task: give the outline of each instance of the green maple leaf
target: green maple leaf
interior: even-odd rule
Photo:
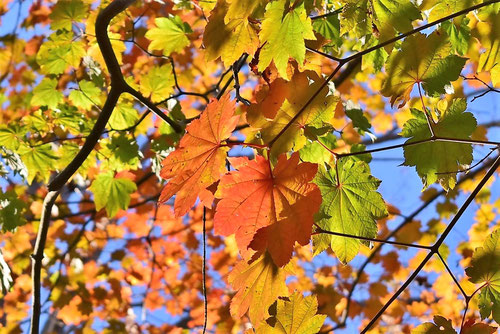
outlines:
[[[445,31],[449,37],[450,41],[453,51],[457,52],[458,54],[463,55],[468,51],[470,38],[471,36],[470,29],[467,24],[469,23],[469,19],[464,17],[460,22],[446,21],[441,24],[441,29]]]
[[[41,68],[42,72],[49,74],[60,74],[64,72],[68,66],[77,67],[79,66],[81,60],[86,54],[83,43],[82,41],[74,41],[72,32],[58,31],[50,36],[48,41],[42,44],[37,54],[36,59]]]
[[[384,200],[377,190],[381,181],[370,175],[368,165],[362,161],[356,161],[350,158],[342,158],[337,163],[337,168],[333,167],[327,169],[320,167],[314,182],[319,186],[323,199],[320,210],[315,219],[318,226],[323,230],[359,236],[375,238],[377,231],[376,219],[384,217],[388,214]],[[330,246],[341,262],[345,264],[354,258],[358,253],[361,241],[356,239],[322,233],[313,236],[314,253],[318,254]]]
[[[484,319],[491,315],[496,322],[500,324],[500,230],[496,230],[485,240],[482,247],[476,249],[471,260],[470,267],[466,269],[466,273],[469,277],[470,281],[477,284],[486,284],[481,289],[479,296],[479,306],[481,317]]]
[[[115,178],[112,172],[106,172],[98,175],[90,187],[90,189],[94,195],[94,200],[96,207],[96,211],[105,208],[108,215],[108,217],[114,217],[120,209],[126,210],[130,202],[130,195],[137,190],[136,184],[127,178]]]
[[[103,163],[102,167],[106,170],[122,171],[125,170],[136,169],[141,166],[140,161],[142,154],[139,150],[139,147],[136,141],[128,137],[124,134],[117,136],[113,136],[110,141],[104,141],[101,143],[103,147],[99,152],[108,158]]]
[[[109,125],[111,128],[121,130],[132,126],[138,121],[139,117],[137,111],[131,103],[119,102],[115,108],[113,112],[109,121]]]
[[[448,142],[430,142],[409,146],[404,147],[405,166],[415,166],[417,172],[422,179],[425,188],[435,182],[439,182],[445,190],[453,189],[456,183],[456,177],[457,171],[471,164],[473,159],[472,152],[472,145],[468,144]],[[433,124],[433,128],[436,136],[441,137],[460,139],[469,139],[474,130],[476,129],[477,123],[473,115],[469,112],[465,112],[466,106],[465,100],[459,99],[455,99],[451,104],[447,110],[441,115],[437,123]],[[401,135],[410,139],[405,143],[428,139],[431,135],[425,115],[422,111],[411,109],[414,118],[407,121],[404,125]]]
[[[0,188],[0,227],[3,232],[8,231],[12,231],[17,227],[27,223],[23,215],[26,208],[26,204],[20,199],[18,195],[14,190],[10,190],[4,193]]]
[[[11,150],[16,150],[19,148],[22,138],[24,138],[25,129],[16,125],[9,126],[2,124],[0,127],[0,145],[5,148]]]
[[[357,108],[351,108],[351,106],[348,106],[345,111],[345,114],[351,119],[353,126],[354,127],[360,130],[361,133],[368,132],[371,127],[371,125],[367,118],[364,115],[362,110]]]
[[[25,144],[21,144],[17,152],[20,156],[22,160],[28,171],[28,175],[27,180],[30,185],[37,175],[45,182],[48,182],[50,176],[50,172],[54,170],[55,163],[58,158],[55,153],[52,149],[50,144],[45,144],[43,145],[30,147]]]
[[[51,26],[53,30],[65,29],[66,30],[71,31],[73,21],[80,21],[87,17],[87,12],[88,6],[83,2],[79,0],[59,0],[52,10],[49,16],[52,21]]]
[[[313,20],[313,27],[315,31],[331,42],[325,46],[323,46],[324,48],[330,46],[340,47],[342,44],[342,40],[340,37],[340,22],[338,16],[334,15],[330,15],[320,19]]]
[[[316,314],[318,306],[317,298],[313,295],[304,297],[298,292],[294,292],[290,297],[279,297],[275,304],[271,306],[269,312],[271,316],[261,326],[257,328],[257,334],[316,334],[321,328],[327,315],[320,315]]]
[[[174,78],[172,71],[172,67],[170,64],[166,64],[160,67],[156,66],[150,69],[147,74],[143,75],[140,81],[140,91],[146,96],[150,98],[152,102],[156,103],[166,99],[173,92],[173,88],[175,83]]]
[[[311,21],[305,10],[303,2],[292,8],[285,8],[287,0],[280,0],[269,3],[266,7],[266,11],[259,36],[262,45],[264,44],[260,52],[258,70],[263,72],[273,60],[281,77],[289,79],[287,72],[288,61],[290,57],[296,59],[300,66],[304,62],[306,49],[304,40],[316,40]]]
[[[412,30],[412,21],[421,18],[420,11],[411,1],[403,0],[344,0],[344,5],[341,17],[341,33],[343,34],[352,32],[358,38],[375,33],[382,40],[386,40],[394,36],[396,31],[405,32]]]
[[[57,80],[54,79],[44,78],[39,85],[34,88],[33,92],[33,96],[31,100],[31,104],[41,106],[46,106],[51,109],[56,108],[63,100],[63,94],[56,89],[57,84]]]
[[[386,67],[387,77],[382,88],[381,92],[384,96],[391,97],[391,106],[400,101],[399,107],[401,107],[409,100],[412,89],[415,84],[421,83],[424,90],[431,96],[437,95],[445,93],[445,86],[457,79],[467,59],[452,54],[452,46],[448,38],[445,34],[440,34],[434,32],[427,37],[420,33],[407,37],[402,44],[401,52],[392,52],[387,62]]]
[[[157,28],[149,29],[144,36],[152,41],[148,48],[149,51],[156,50],[163,50],[163,54],[168,57],[172,53],[181,51],[190,44],[187,34],[192,33],[190,26],[182,21],[178,15],[170,18],[156,18],[155,21]]]
[[[79,89],[70,91],[69,98],[75,106],[80,107],[86,110],[88,110],[95,104],[99,105],[100,99],[99,101],[99,96],[101,91],[92,81],[83,80],[78,83]]]

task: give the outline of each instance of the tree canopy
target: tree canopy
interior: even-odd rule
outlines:
[[[9,333],[295,333],[495,333],[500,322],[500,180],[500,138],[494,129],[500,127],[500,0],[162,0],[156,1],[6,0],[0,4],[0,333]]]

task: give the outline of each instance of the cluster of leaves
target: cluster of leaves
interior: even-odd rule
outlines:
[[[195,328],[223,333],[243,331],[262,333],[318,333],[351,326],[353,331],[430,333],[493,333],[496,327],[478,319],[500,322],[500,244],[495,222],[500,209],[491,181],[500,163],[487,158],[498,150],[500,143],[488,139],[488,125],[480,125],[467,105],[466,89],[481,88],[496,94],[500,83],[500,1],[308,0],[245,0],[138,2],[119,0],[95,4],[90,0],[61,0],[55,3],[38,0],[26,8],[21,0],[0,4],[0,14],[18,12],[14,30],[0,40],[1,147],[0,246],[1,319],[7,334],[27,329],[29,297],[39,298],[38,283],[49,297],[31,311],[31,316],[49,313],[46,328],[71,326],[76,332],[178,332]],[[423,184],[422,206],[407,215],[381,196],[381,180],[372,175],[372,153],[403,148],[403,165],[414,167]],[[478,204],[474,225],[457,249],[467,273],[458,279],[448,265],[445,239],[472,201]],[[76,162],[75,173],[60,189],[48,181]],[[437,199],[436,216],[424,224],[414,218]],[[490,147],[488,155],[471,168],[478,145]],[[113,111],[104,130],[94,135],[108,109]],[[372,148],[366,146],[407,137],[403,143]],[[111,19],[108,31],[95,30],[103,16]],[[45,255],[40,280],[37,276],[38,251]],[[353,294],[358,284],[367,289],[369,298]],[[368,262],[383,270],[382,276],[366,268]],[[397,255],[417,250],[410,261]],[[418,287],[406,288],[419,273]],[[456,205],[467,192],[470,196],[460,208]],[[29,268],[35,236],[34,267]],[[392,225],[399,215],[404,218],[397,228]],[[384,243],[389,251],[378,252]]]

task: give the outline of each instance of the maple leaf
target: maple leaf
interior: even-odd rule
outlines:
[[[24,212],[27,206],[26,206],[25,202],[20,199],[17,193],[13,190],[9,190],[4,193],[0,188],[0,229],[2,232],[15,230],[15,228],[22,225],[26,223],[26,220],[24,216]],[[1,261],[1,255],[0,258]]]
[[[189,25],[181,20],[177,15],[173,17],[169,18],[160,17],[155,19],[156,28],[151,29],[146,32],[145,37],[151,40],[151,42],[148,48],[149,51],[156,50],[163,50],[163,54],[168,57],[172,53],[181,51],[190,44],[187,34],[192,33],[192,31]]]
[[[289,297],[279,297],[274,308],[274,304],[270,309],[270,313],[271,317],[267,319],[264,324],[257,328],[257,334],[314,334],[318,333],[327,315],[316,315],[318,304],[316,296],[303,297],[301,293],[295,292]]]
[[[434,32],[428,36],[420,33],[407,37],[402,44],[400,52],[395,52],[391,53],[386,65],[387,78],[384,83],[381,92],[384,96],[391,97],[391,106],[400,102],[399,107],[402,107],[409,99],[414,84],[421,83],[424,90],[430,95],[436,95],[445,93],[445,86],[457,79],[467,59],[451,54],[452,46],[446,35]]]
[[[439,182],[445,190],[453,189],[456,183],[456,179],[457,171],[471,164],[473,157],[471,144],[447,142],[430,142],[409,146],[404,146],[404,154],[405,160],[403,164],[407,166],[415,166],[418,174],[421,178],[425,188],[435,182]],[[437,123],[432,125],[436,136],[440,137],[462,139],[469,139],[474,130],[476,129],[477,123],[473,115],[466,111],[466,101],[461,99],[456,99],[440,117]],[[405,142],[410,143],[415,141],[429,139],[431,136],[426,118],[423,112],[412,108],[412,114],[414,117],[405,123],[401,135],[410,139]]]
[[[276,300],[278,296],[284,296],[288,295],[288,291],[285,281],[285,270],[276,266],[273,261],[270,255],[266,252],[257,258],[249,261],[242,260],[237,263],[229,275],[228,281],[237,292],[235,296],[231,299],[230,311],[233,316],[240,319],[247,311],[251,321],[256,324],[265,318],[268,307]]]
[[[128,178],[120,177],[115,177],[113,172],[106,172],[98,175],[89,188],[94,193],[94,200],[97,211],[103,208],[105,208],[109,217],[114,217],[119,209],[127,209],[130,202],[130,194],[137,190],[135,183]]]
[[[37,54],[36,59],[43,72],[49,74],[59,74],[64,72],[68,65],[74,67],[78,67],[82,58],[86,54],[83,43],[80,41],[73,41],[73,35],[71,32],[63,31],[61,32],[54,33],[49,37],[49,41],[42,44]]]
[[[238,170],[222,177],[215,197],[222,199],[217,205],[214,221],[215,234],[226,235],[235,234],[240,251],[245,252],[249,246],[258,251],[268,250],[277,266],[282,266],[289,262],[295,242],[304,245],[309,243],[314,214],[319,208],[321,197],[318,188],[310,181],[314,178],[317,168],[315,164],[307,163],[299,163],[299,154],[295,153],[288,159],[284,154],[279,157],[276,166],[272,172],[269,161],[258,155],[253,161],[246,158],[238,158],[230,159],[231,164]]]
[[[325,87],[306,108],[302,110],[308,98],[316,92],[323,82],[314,72],[308,72],[306,73],[298,73],[293,76],[293,80],[287,86],[280,84],[273,86],[274,89],[278,90],[278,94],[285,98],[281,106],[274,115],[270,109],[265,111],[261,108],[249,107],[247,114],[247,120],[253,128],[260,130],[260,136],[264,143],[269,143],[284,130],[285,130],[273,144],[271,150],[271,156],[277,156],[282,153],[290,151],[292,148],[296,151],[300,150],[306,143],[306,137],[313,137],[314,129],[318,129],[328,124],[328,121],[333,118],[335,107],[340,99],[332,95],[327,96],[329,90]],[[279,103],[279,97],[269,97],[271,102]],[[315,80],[310,86],[309,79]],[[285,127],[291,123],[286,130]]]
[[[98,99],[101,91],[92,81],[83,80],[78,83],[79,89],[72,90],[69,95],[69,99],[72,101],[75,106],[80,107],[87,110],[91,108],[94,104],[94,103],[98,104],[99,100]]]
[[[437,315],[433,317],[434,323],[427,322],[420,325],[411,331],[412,334],[457,334],[453,327],[451,321],[441,316]]]
[[[376,219],[384,217],[388,214],[386,206],[380,194],[376,191],[381,181],[370,175],[368,165],[364,162],[348,158],[343,158],[337,161],[337,167],[326,169],[321,166],[314,181],[320,189],[323,199],[320,211],[316,216],[317,224],[322,230],[372,238],[376,237],[377,231]],[[320,233],[313,236],[314,253],[317,254],[329,247],[333,250],[341,262],[345,264],[354,258],[358,253],[361,241],[356,239]]]
[[[45,78],[33,89],[33,96],[30,102],[34,105],[42,106],[46,106],[51,109],[57,108],[57,105],[63,101],[63,94],[56,89],[57,85],[57,80],[53,79]]]
[[[343,0],[344,4],[341,16],[341,34],[353,32],[356,37],[360,38],[373,33],[381,40],[384,41],[394,36],[396,31],[403,33],[412,30],[412,21],[421,18],[420,11],[412,2],[405,0]]]
[[[86,17],[88,5],[83,2],[79,0],[61,0],[57,2],[49,16],[52,20],[51,25],[52,30],[64,29],[70,31],[71,31],[73,21],[80,21]]]
[[[228,16],[227,6],[224,2],[220,2],[211,13],[203,37],[203,42],[206,48],[206,61],[212,61],[220,57],[226,67],[231,66],[244,53],[253,54],[257,50],[259,43],[256,28],[253,24],[248,21],[247,17],[235,17],[228,20],[232,15]]]
[[[434,323],[427,322],[420,325],[411,331],[411,334],[458,334],[453,327],[451,321],[441,316],[437,315],[433,317]],[[474,323],[474,319],[470,319],[470,320],[466,322],[460,332],[462,334],[491,334],[496,332],[496,328],[482,323]]]
[[[32,183],[36,176],[40,176],[41,180],[47,182],[50,176],[50,172],[54,170],[54,163],[59,159],[49,144],[40,145],[40,146],[31,147],[23,143],[22,143],[17,152],[18,152],[21,157],[21,159],[28,170],[28,174],[27,178],[28,184]]]
[[[259,6],[267,4],[267,0],[225,0],[229,5],[227,12],[224,19],[226,23],[234,19],[242,18],[247,19],[252,13],[255,9],[256,10]]]
[[[479,60],[477,71],[479,72],[486,71],[490,71],[491,75],[491,80],[494,86],[498,86],[500,82],[500,48],[498,44],[500,39],[500,13],[493,13],[483,22],[478,22],[477,27],[478,33],[479,33],[482,46],[486,51],[481,54]]]
[[[140,81],[140,91],[146,96],[150,98],[152,102],[159,102],[165,100],[173,92],[174,88],[175,80],[172,72],[172,68],[171,64],[166,64],[159,67],[155,66],[149,69],[148,73],[143,76]]]
[[[193,206],[198,196],[203,197],[210,196],[206,188],[218,181],[221,175],[225,173],[225,160],[227,156],[228,147],[223,146],[223,142],[228,139],[237,124],[239,116],[234,116],[235,108],[235,102],[230,100],[230,96],[227,94],[219,100],[212,99],[199,119],[193,121],[186,128],[186,133],[179,143],[179,147],[165,158],[162,164],[161,177],[169,180],[162,192],[159,200],[161,204],[177,193],[174,206],[176,216],[182,216]]]
[[[479,295],[479,306],[481,317],[484,319],[491,315],[496,322],[500,324],[500,230],[494,230],[484,242],[482,247],[476,249],[471,260],[470,267],[466,269],[466,273],[469,277],[470,281],[477,284],[484,284]]]
[[[258,68],[260,72],[264,71],[273,60],[281,77],[289,79],[287,68],[288,62],[290,57],[296,59],[300,66],[304,62],[306,49],[304,40],[316,40],[311,21],[305,10],[303,1],[297,5],[298,1],[290,8],[286,8],[287,0],[280,0],[271,2],[266,6],[266,10],[259,35],[260,41],[263,46],[260,52]]]

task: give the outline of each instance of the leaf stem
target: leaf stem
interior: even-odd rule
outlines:
[[[424,101],[421,86],[421,82],[418,82],[417,84],[420,98],[422,105],[423,110],[426,118],[430,133],[432,138],[436,137],[433,126],[434,125],[434,121],[429,113],[429,112],[426,107]]]

